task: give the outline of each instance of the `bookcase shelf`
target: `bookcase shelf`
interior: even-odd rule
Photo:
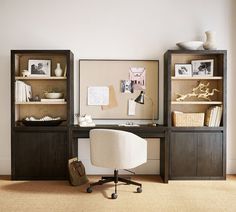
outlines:
[[[220,101],[172,101],[171,104],[174,105],[189,105],[187,104],[192,105],[221,105],[224,103]]]
[[[221,76],[207,77],[202,77],[204,76],[198,77],[178,77],[172,76],[171,79],[174,80],[221,80],[224,78]]]
[[[12,50],[11,53],[11,150],[11,171],[13,180],[56,179],[67,179],[67,163],[69,156],[69,128],[74,122],[74,114],[73,75],[74,58],[73,53],[69,50]],[[33,60],[39,62],[43,60],[50,60],[50,64],[47,76],[35,76],[31,75],[27,77],[23,77],[24,70],[29,70],[29,60]],[[42,126],[24,126],[22,121],[27,117],[32,117],[40,119],[46,116],[54,118],[59,117],[63,122],[58,122],[59,126],[47,126],[53,123],[40,123]],[[66,101],[59,99],[46,99],[45,92],[58,92],[63,93],[63,97]],[[58,77],[54,72],[59,62],[63,71],[66,72],[66,76]],[[42,101],[29,101],[31,91],[33,98],[39,97]]]
[[[18,80],[65,80],[68,78],[64,77],[52,77],[54,76],[50,77],[31,77],[33,76],[26,77],[16,76],[15,79]]]
[[[164,108],[164,124],[169,127],[169,155],[169,177],[173,180],[193,179],[197,180],[202,179],[226,179],[226,111],[227,107],[226,94],[226,83],[227,53],[225,50],[169,50],[164,54],[164,77],[165,81]],[[191,62],[197,60],[204,64],[204,60],[213,60],[213,76],[202,76],[197,77],[187,76],[188,77],[175,76],[175,73],[180,73],[175,71],[175,64],[191,64]],[[203,101],[194,96],[186,98],[184,95],[194,93],[193,89],[197,87],[201,83],[207,85],[208,93],[212,92],[214,88],[218,90],[214,95],[210,96],[211,101]],[[186,113],[184,117],[189,117],[184,123],[180,121],[183,125],[176,127],[172,119],[174,111],[179,111],[179,114]],[[205,114],[203,126],[194,127],[192,126],[183,126],[186,123],[190,123],[196,121],[197,113]],[[183,96],[184,101],[175,101],[179,96]],[[197,90],[198,93],[203,91]],[[194,113],[192,117],[190,113]],[[222,113],[222,118],[220,119]],[[205,126],[207,124],[210,126]]]
[[[34,116],[38,117],[41,116],[62,117],[71,123],[71,119],[67,118],[72,116],[70,113],[73,103],[71,106],[73,96],[71,96],[71,85],[73,85],[73,82],[71,82],[72,74],[71,67],[73,67],[71,61],[72,53],[68,50],[13,50],[11,59],[12,63],[12,98],[14,98],[14,101],[12,101],[12,107],[14,120],[12,122],[20,121],[27,117]],[[22,76],[23,70],[30,70],[29,64],[29,60],[32,60],[32,57],[34,61],[50,60],[50,75],[46,76],[36,76],[32,75],[25,77]],[[41,99],[45,99],[45,92],[59,92],[63,93],[63,98],[68,100],[66,101],[50,100],[38,101],[40,102],[34,101],[31,102],[27,101],[29,89],[28,91],[29,86],[33,97],[37,96]],[[59,62],[62,69],[66,75],[65,76],[57,77],[55,74],[55,70],[57,66]],[[52,105],[53,109],[49,108],[45,105]],[[26,88],[21,89],[22,85]],[[14,83],[17,82],[17,85]]]
[[[19,105],[51,105],[49,104],[54,105],[64,105],[68,103],[64,101],[62,101],[58,102],[60,101],[53,101],[55,102],[51,101],[46,102],[48,101],[39,102],[41,101],[38,102],[17,102],[14,104]]]

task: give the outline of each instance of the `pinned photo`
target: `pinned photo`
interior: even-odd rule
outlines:
[[[146,88],[145,83],[145,77],[146,71],[144,67],[131,67],[129,71],[129,76],[131,81],[133,81],[133,88],[137,90],[144,90]]]
[[[133,93],[134,92],[133,85],[134,84],[133,81],[129,80],[121,80],[121,92],[124,93]]]

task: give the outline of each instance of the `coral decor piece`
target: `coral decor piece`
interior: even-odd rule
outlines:
[[[210,83],[208,82],[205,84],[201,82],[199,82],[199,84],[195,87],[193,88],[191,93],[183,94],[176,93],[176,95],[179,97],[175,100],[178,101],[184,101],[186,98],[195,97],[199,99],[203,99],[206,100],[211,101],[210,96],[212,96],[216,93],[214,92],[221,92],[218,89],[214,88],[210,91],[209,87]]]

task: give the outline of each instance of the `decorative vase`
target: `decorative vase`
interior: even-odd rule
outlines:
[[[206,36],[206,41],[203,45],[203,48],[207,50],[213,50],[217,49],[215,39],[215,32],[213,31],[207,31],[205,32]]]
[[[60,77],[63,75],[63,71],[60,66],[60,63],[57,63],[57,66],[55,70],[55,76]]]

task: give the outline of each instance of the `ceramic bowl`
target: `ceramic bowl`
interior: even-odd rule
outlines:
[[[45,93],[44,96],[45,94],[45,98],[50,99],[58,99],[63,97],[63,93]]]
[[[201,41],[188,41],[184,42],[180,42],[176,44],[176,45],[182,49],[189,50],[196,50],[203,46],[203,42]]]

